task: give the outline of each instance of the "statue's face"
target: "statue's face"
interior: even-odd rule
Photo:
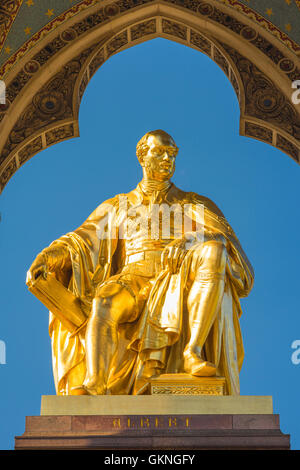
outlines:
[[[174,142],[170,140],[171,139],[164,135],[159,135],[153,136],[149,135],[147,142],[149,149],[147,153],[143,158],[143,160],[141,163],[148,177],[155,180],[162,181],[170,179],[173,175],[175,170],[175,162],[177,151],[178,149],[174,146]]]

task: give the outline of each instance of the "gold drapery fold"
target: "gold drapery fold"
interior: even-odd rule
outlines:
[[[147,301],[138,319],[132,323],[127,323],[119,327],[119,345],[110,371],[108,383],[108,393],[117,394],[144,393],[147,378],[153,371],[168,372],[182,372],[182,353],[187,340],[187,316],[184,297],[189,258],[188,253],[178,273],[173,275],[165,270],[156,278]],[[221,234],[226,238],[228,257],[225,290],[221,307],[205,345],[206,358],[217,365],[219,374],[226,377],[228,394],[239,394],[239,373],[243,360],[244,353],[239,321],[241,310],[239,298],[248,295],[253,285],[253,270],[235,234],[227,222],[206,199],[192,193],[185,193],[173,185],[167,196],[172,201],[176,203],[189,202],[204,205],[204,231],[215,234]],[[119,195],[100,205],[78,229],[65,235],[53,243],[63,243],[69,250],[71,261],[71,272],[57,277],[82,303],[85,312],[89,312],[96,288],[117,271],[120,260],[116,260],[118,237],[117,230],[122,219],[126,216],[124,207],[119,208]],[[53,370],[57,394],[68,394],[73,386],[81,385],[85,375],[85,347],[84,330],[75,335],[71,334],[50,311],[49,333],[52,341]],[[138,188],[126,195],[130,205],[139,204],[142,197]],[[105,238],[99,237],[99,227],[104,221],[107,233]],[[197,222],[197,212],[190,214]],[[176,309],[170,310],[169,305],[177,305]]]

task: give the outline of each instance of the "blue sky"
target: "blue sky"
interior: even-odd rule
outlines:
[[[80,111],[80,137],[54,146],[34,157],[17,172],[6,186],[0,200],[2,218],[0,227],[1,291],[0,339],[6,343],[6,364],[0,364],[0,449],[11,449],[14,445],[14,436],[24,433],[25,415],[39,415],[41,395],[55,394],[52,371],[47,309],[27,289],[25,283],[26,272],[37,254],[59,236],[78,227],[103,200],[134,188],[143,176],[134,152],[136,143],[147,131],[160,128],[170,133],[180,148],[173,182],[180,188],[210,197],[220,208],[235,231],[255,270],[256,277],[254,287],[248,298],[242,300],[243,315],[241,321],[245,350],[245,358],[241,377],[241,395],[272,395],[275,413],[280,414],[282,432],[291,434],[292,448],[300,449],[299,406],[300,366],[292,363],[292,342],[300,338],[299,297],[299,166],[287,155],[268,145],[239,135],[239,107],[233,88],[221,69],[207,57],[199,52],[163,39],[155,39],[111,57],[93,77],[84,95]]]

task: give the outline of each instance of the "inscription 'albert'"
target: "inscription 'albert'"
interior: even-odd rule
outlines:
[[[112,419],[112,427],[121,429],[138,428],[142,429],[143,428],[155,429],[156,428],[169,428],[173,427],[184,428],[189,428],[190,424],[191,417],[175,416],[171,416],[167,417],[163,416],[147,416],[149,417],[141,416],[135,416],[133,417],[116,417]]]

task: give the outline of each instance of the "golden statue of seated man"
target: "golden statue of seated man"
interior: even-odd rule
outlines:
[[[59,301],[63,307],[55,307],[60,316],[50,311],[50,334],[52,341],[53,370],[57,394],[146,394],[150,378],[166,373],[186,373],[195,376],[225,376],[227,394],[239,394],[239,374],[244,354],[239,322],[241,311],[239,298],[248,295],[253,283],[253,270],[236,236],[218,207],[208,198],[178,189],[171,181],[178,149],[172,137],[162,130],[146,133],[137,145],[137,156],[143,170],[143,177],[137,188],[127,194],[118,195],[100,205],[79,228],[55,241],[38,255],[27,274],[27,285],[33,286],[41,280],[50,286],[41,299],[47,306]],[[49,281],[54,277],[57,283],[74,296],[83,313],[83,319],[71,330],[63,320],[65,314],[63,296]]]

